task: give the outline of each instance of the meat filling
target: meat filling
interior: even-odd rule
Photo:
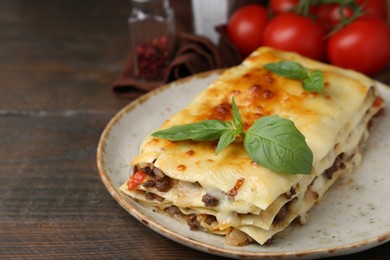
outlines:
[[[189,215],[187,219],[187,223],[191,230],[195,230],[199,229],[200,225],[200,224],[197,219],[196,215],[192,214],[193,215]]]
[[[174,205],[173,205],[169,207],[164,210],[172,217],[173,216],[182,216],[182,213],[178,207]]]
[[[172,186],[172,182],[170,177],[164,175],[162,171],[156,167],[153,167],[153,165],[149,165],[145,167],[138,167],[134,170],[139,170],[143,172],[147,175],[147,180],[142,183],[141,185],[146,188],[154,188],[161,192],[166,192],[170,190]],[[163,198],[150,192],[146,192],[144,197],[148,200],[154,200],[163,201]]]
[[[209,206],[213,207],[218,205],[219,201],[218,199],[212,196],[207,193],[202,197],[202,202],[204,203],[206,207],[210,207]]]
[[[285,193],[285,195],[287,199],[291,199],[296,193],[296,188],[292,186],[291,185],[290,191]]]
[[[149,180],[143,183],[142,186],[146,187],[147,188],[152,188],[156,186],[156,181],[151,179],[152,180]]]
[[[146,192],[145,194],[145,198],[148,200],[156,200],[160,202],[164,201],[164,198],[159,196],[156,194],[150,192]]]
[[[273,223],[278,222],[282,221],[285,217],[287,213],[287,204],[288,203],[284,204],[276,215],[273,221],[275,222]]]
[[[209,225],[213,224],[212,223],[217,221],[216,217],[212,215],[207,215],[205,219],[205,223]]]
[[[332,179],[333,175],[334,172],[341,168],[341,169],[345,169],[346,166],[345,165],[343,162],[343,153],[341,153],[341,154],[337,156],[332,166],[325,170],[323,174],[325,175],[327,179]]]
[[[155,187],[158,191],[163,192],[167,192],[171,187],[171,182],[169,177],[164,176],[161,180],[157,180],[156,183]]]
[[[141,172],[142,171],[148,175],[154,175],[153,170],[149,167],[143,167],[145,168],[141,168]]]

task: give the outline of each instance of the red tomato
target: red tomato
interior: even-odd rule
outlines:
[[[264,45],[283,50],[292,51],[296,52],[308,57],[319,60],[324,60],[326,49],[324,40],[326,33],[325,29],[317,22],[307,17],[300,16],[293,13],[285,13],[277,16],[272,20],[269,23],[264,32]]]
[[[127,183],[127,185],[129,190],[133,190],[137,188],[143,181],[146,176],[146,173],[142,172],[143,171],[139,171],[130,176],[130,177]]]
[[[268,22],[268,14],[266,8],[256,4],[251,4],[243,7],[234,12],[230,18],[227,25],[227,33],[229,38],[239,51],[241,53],[246,56],[256,49],[262,45],[263,40],[263,33],[266,26]]]
[[[362,6],[364,14],[361,18],[367,18],[367,17],[383,19],[383,20],[387,20],[388,14],[388,9],[387,5],[386,0],[354,0],[361,6]]]
[[[299,3],[299,0],[271,0],[269,3],[269,7],[270,7],[274,14],[279,14],[289,12],[293,10],[295,6]]]
[[[343,13],[346,18],[350,18],[353,14],[353,10],[349,7],[348,6],[342,7],[338,4],[321,4],[318,9],[318,18],[322,24],[328,28],[331,28],[337,26],[340,22],[341,21],[340,8],[342,8]]]
[[[372,74],[378,72],[386,66],[390,60],[390,30],[385,21],[373,18],[366,18],[364,19],[358,19],[332,35],[328,41],[328,46],[327,51],[329,60],[332,64],[351,69],[367,74]]]
[[[278,14],[290,12],[294,11],[294,8],[299,4],[300,0],[272,0],[269,2],[269,6],[272,11],[274,14]],[[317,6],[315,5],[311,5],[309,8],[309,14],[313,14],[312,15],[316,14],[317,10]]]

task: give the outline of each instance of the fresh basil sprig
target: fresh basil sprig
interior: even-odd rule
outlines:
[[[305,137],[299,131],[291,120],[274,115],[270,116],[265,116],[259,119],[245,132],[243,130],[243,123],[234,99],[233,98],[232,105],[233,123],[216,120],[207,120],[194,123],[174,126],[168,129],[160,130],[152,133],[152,136],[165,139],[172,141],[191,140],[200,141],[210,141],[219,140],[216,150],[216,154],[236,140],[237,135],[241,135],[244,139],[244,147],[250,158],[255,162],[273,171],[291,174],[310,174],[312,166],[313,158],[312,152],[305,141]]]
[[[324,87],[324,77],[322,72],[318,70],[312,70],[310,75],[307,68],[296,62],[290,61],[279,61],[281,62],[269,63],[264,65],[265,69],[269,70],[278,75],[288,78],[302,81],[302,85],[305,90],[313,92],[321,92]]]

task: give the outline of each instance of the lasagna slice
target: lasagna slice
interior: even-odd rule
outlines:
[[[297,129],[304,135],[306,142],[313,154],[312,174],[288,174],[281,172],[275,172],[251,160],[244,148],[242,139],[238,138],[219,153],[215,153],[217,141],[171,141],[154,137],[150,135],[145,138],[140,147],[140,153],[131,163],[132,173],[128,181],[120,188],[122,192],[142,203],[159,209],[187,223],[190,229],[203,231],[225,236],[226,243],[230,245],[243,245],[253,241],[262,245],[271,243],[274,235],[283,230],[294,221],[304,223],[311,207],[323,197],[325,193],[340,176],[356,167],[361,161],[363,147],[368,136],[370,121],[384,105],[376,86],[376,82],[359,73],[318,62],[290,52],[283,52],[266,47],[262,47],[254,52],[239,65],[226,70],[223,74],[202,92],[184,109],[167,120],[159,129],[213,119],[227,121],[232,121],[232,99],[234,98],[241,115],[244,129],[248,129],[257,119],[270,115],[276,115],[293,121]],[[300,81],[280,76],[264,68],[265,64],[289,60],[298,63],[310,70],[320,70],[324,77],[324,89],[318,93],[304,90]]]

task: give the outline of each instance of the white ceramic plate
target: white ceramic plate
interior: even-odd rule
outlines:
[[[167,216],[156,213],[149,208],[141,205],[121,193],[118,189],[128,178],[130,161],[137,155],[140,142],[149,133],[153,131],[172,115],[187,105],[195,95],[206,87],[222,72],[214,71],[197,75],[169,84],[138,99],[121,110],[110,122],[101,136],[97,153],[98,168],[103,182],[108,190],[121,206],[137,219],[153,230],[179,243],[205,252],[233,258],[258,259],[268,258],[290,258],[309,259],[353,253],[377,246],[390,240],[390,121],[389,113],[376,120],[366,150],[362,166],[355,172],[339,180],[331,189],[325,199],[311,210],[309,222],[302,226],[294,225],[282,233],[271,246],[261,246],[253,244],[242,247],[225,246],[223,237],[197,231],[190,231],[187,225]],[[390,89],[381,85],[381,91],[387,104],[390,104]]]

